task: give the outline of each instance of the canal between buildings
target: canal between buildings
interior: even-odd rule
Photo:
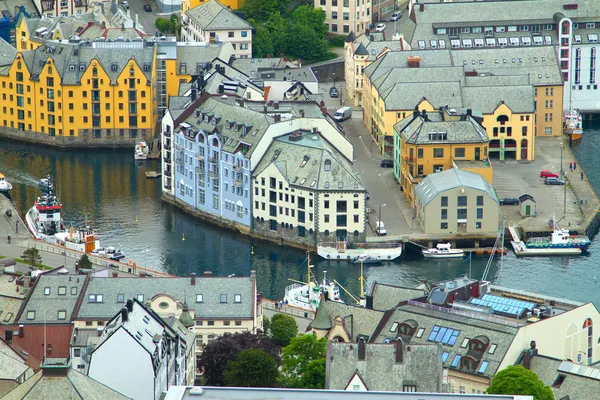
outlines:
[[[202,274],[207,270],[218,276],[249,275],[251,269],[257,270],[259,292],[270,298],[281,298],[290,279],[303,280],[306,275],[305,252],[255,240],[221,230],[187,215],[160,200],[160,180],[148,180],[143,173],[147,170],[160,170],[159,160],[140,163],[133,160],[133,151],[111,150],[95,151],[79,150],[65,151],[13,143],[2,143],[0,150],[0,170],[14,186],[11,197],[21,215],[29,209],[38,195],[37,180],[47,174],[54,176],[57,194],[63,205],[63,218],[67,223],[82,224],[86,221],[98,231],[103,247],[112,246],[122,249],[128,259],[133,259],[137,264],[176,275]],[[600,307],[600,292],[597,279],[600,275],[600,247],[597,240],[589,247],[589,255],[576,258],[563,257],[518,259],[511,253],[505,257],[501,272],[498,258],[494,259],[488,278],[491,282],[513,288],[586,302],[591,300]],[[404,260],[383,265],[365,266],[365,276],[369,283],[378,282],[414,287],[425,280],[434,281],[470,274],[479,279],[488,260],[473,258],[472,263],[459,261],[426,261],[414,253]],[[324,271],[355,296],[359,293],[359,266],[322,260],[314,255],[316,277],[321,280]],[[600,188],[600,160],[593,149],[600,148],[600,131],[587,130],[582,144],[573,149],[589,179],[596,188]]]

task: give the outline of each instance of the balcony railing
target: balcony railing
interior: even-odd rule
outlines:
[[[168,164],[172,163],[171,162],[171,158],[167,156],[165,156],[164,158],[163,156],[163,161]]]
[[[203,168],[197,167],[195,167],[195,173],[200,173],[198,174],[204,173],[204,172]]]
[[[172,173],[171,169],[168,168],[164,170],[164,174],[167,175],[171,175],[171,171]]]
[[[163,147],[164,150],[170,151],[172,148],[170,144],[166,143],[165,143]]]
[[[164,137],[169,138],[171,137],[171,133],[170,130],[165,130],[167,131],[163,131],[162,133]]]
[[[176,160],[176,164],[179,165],[183,165],[184,163],[184,162],[183,158],[177,157]]]
[[[219,162],[219,161],[218,157],[215,157],[213,156],[209,158],[208,162],[212,164],[215,164]]]
[[[242,170],[242,167],[238,165],[234,165],[232,169],[234,170],[232,171],[239,172]]]
[[[203,155],[196,155],[195,158],[196,160],[200,160],[201,161],[205,160],[205,156]]]
[[[232,185],[236,187],[241,187],[242,185],[242,180],[238,179],[234,179],[232,182]]]

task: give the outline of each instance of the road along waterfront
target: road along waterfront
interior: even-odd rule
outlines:
[[[13,185],[12,198],[21,215],[29,209],[38,195],[37,180],[48,173],[54,175],[57,185],[57,194],[63,205],[64,217],[66,222],[83,223],[87,220],[100,234],[102,246],[116,246],[138,265],[176,275],[201,274],[209,269],[216,275],[249,275],[251,268],[257,271],[259,290],[268,298],[281,298],[290,278],[302,280],[307,269],[302,264],[306,256],[302,251],[251,239],[223,231],[187,215],[160,200],[160,181],[145,179],[144,170],[158,170],[157,162],[135,163],[130,151],[111,150],[70,152],[15,143],[4,143],[0,149],[0,170]],[[493,264],[488,279],[505,286],[581,301],[591,301],[600,306],[600,294],[596,277],[599,273],[596,267],[600,262],[600,247],[594,242],[589,249],[589,255],[577,258],[540,258],[519,260],[511,254],[505,257],[501,275],[497,259]],[[366,267],[365,276],[369,282],[376,281],[406,286],[414,286],[426,279],[431,281],[469,274],[470,266],[474,277],[481,277],[487,260],[474,258],[471,265],[462,261],[426,260],[409,254],[407,259],[391,263]],[[359,269],[357,265],[320,260],[313,256],[316,265],[315,274],[320,280],[325,269],[329,277],[338,281],[353,294],[359,291]],[[594,146],[600,146],[600,132],[588,131],[580,146],[573,150],[594,188],[600,188],[600,161],[594,158]],[[6,247],[6,239],[0,239],[0,255]]]

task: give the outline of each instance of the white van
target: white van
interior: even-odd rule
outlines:
[[[377,229],[376,229],[379,236],[382,236],[387,234],[387,231],[384,225],[383,221],[377,221],[376,225]]]
[[[396,21],[400,19],[402,15],[402,11],[397,11],[393,13],[390,19],[390,21]]]
[[[352,111],[351,107],[346,106],[341,108],[337,110],[333,117],[336,121],[340,122],[345,120],[351,117],[352,115]]]

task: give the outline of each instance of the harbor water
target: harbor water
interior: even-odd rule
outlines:
[[[161,201],[160,179],[146,179],[145,170],[160,170],[160,161],[134,162],[133,150],[79,150],[67,151],[15,143],[3,143],[0,147],[0,170],[14,186],[10,197],[22,216],[31,207],[39,192],[36,181],[48,174],[54,177],[57,196],[63,204],[63,219],[75,226],[87,223],[99,231],[102,247],[114,246],[139,265],[177,275],[202,274],[207,270],[218,276],[249,275],[251,269],[257,270],[259,292],[270,298],[282,298],[289,279],[302,280],[306,277],[305,253],[299,250],[255,240],[221,230],[196,219]],[[596,241],[590,246],[588,255],[576,258],[563,257],[518,259],[511,253],[504,257],[501,269],[498,257],[494,260],[488,276],[492,282],[513,288],[586,302],[591,300],[600,307],[600,292],[597,278],[600,274],[600,247]],[[482,276],[487,259],[473,258],[471,263],[458,260],[423,260],[420,255],[410,254],[403,261],[365,266],[365,276],[368,282],[379,282],[413,287],[426,280],[433,281],[471,274],[475,279]],[[359,265],[320,260],[314,254],[315,274],[321,280],[324,271],[356,297],[359,291]],[[582,144],[572,149],[595,189],[600,189],[600,160],[593,149],[600,147],[600,131],[587,130]]]

